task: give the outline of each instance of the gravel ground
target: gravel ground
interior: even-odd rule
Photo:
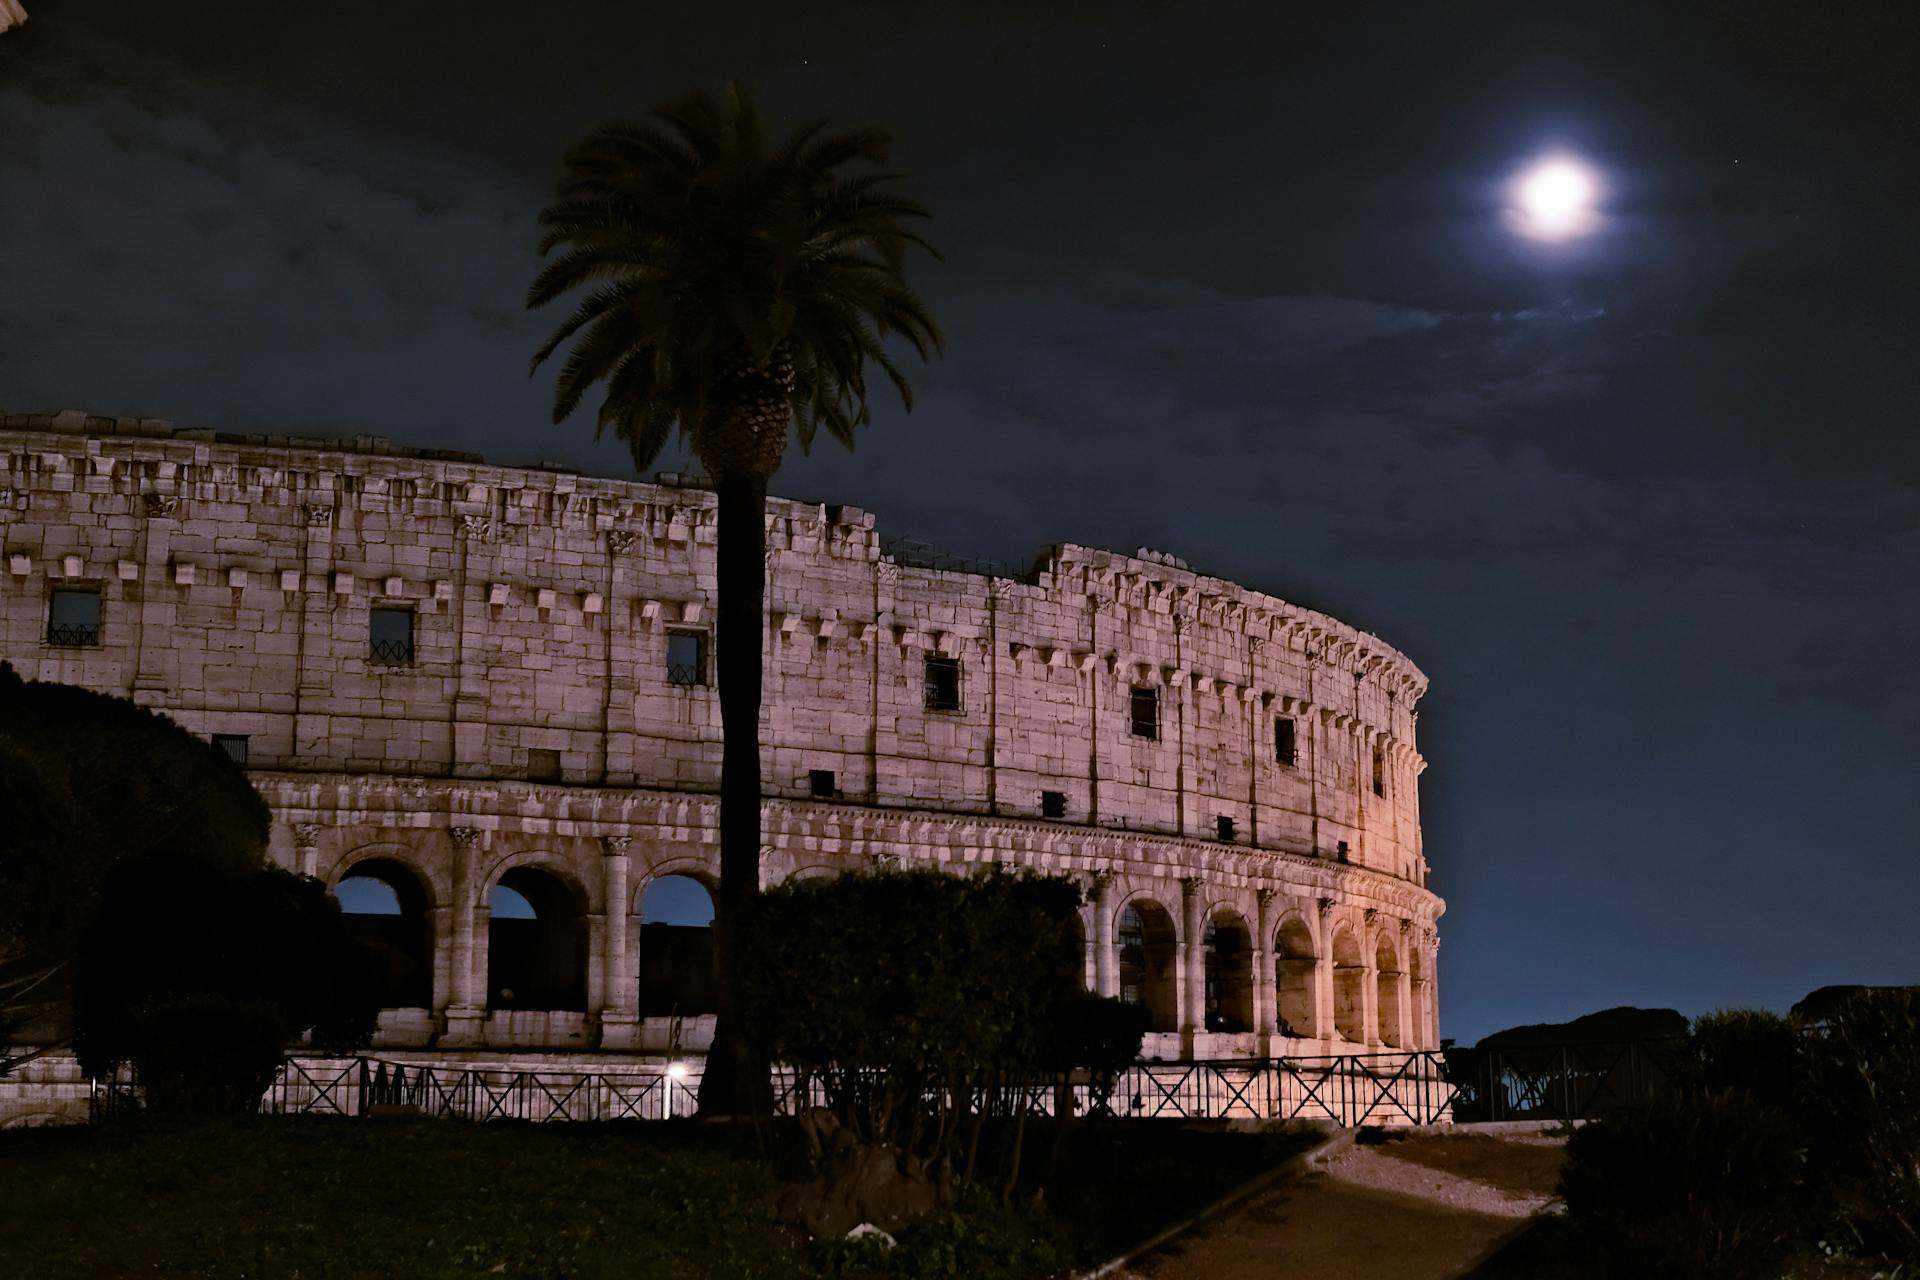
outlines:
[[[1391,1153],[1400,1143],[1380,1147],[1343,1145],[1267,1193],[1169,1246],[1112,1280],[1265,1280],[1282,1277],[1311,1277],[1315,1280],[1444,1280],[1461,1275],[1523,1229],[1526,1221],[1550,1205],[1550,1196],[1513,1194],[1482,1182],[1394,1158]],[[1442,1143],[1446,1137],[1410,1140]]]
[[[1528,1218],[1545,1210],[1553,1200],[1553,1196],[1513,1194],[1491,1185],[1394,1158],[1393,1147],[1365,1147],[1354,1145],[1341,1150],[1322,1166],[1331,1177],[1355,1185],[1437,1203],[1454,1209],[1501,1218]],[[1424,1141],[1450,1141],[1445,1137]]]

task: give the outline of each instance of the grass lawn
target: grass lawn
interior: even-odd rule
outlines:
[[[0,1133],[0,1275],[13,1279],[100,1276],[335,1277],[544,1276],[805,1278],[824,1275],[1034,1276],[1115,1253],[1311,1142],[1311,1136],[1213,1132],[1137,1123],[1069,1126],[1058,1153],[1030,1130],[1027,1186],[1045,1183],[1044,1211],[987,1209],[914,1228],[881,1269],[815,1246],[775,1221],[768,1205],[774,1182],[748,1134],[690,1123],[531,1126],[409,1119],[371,1121],[304,1116],[187,1123],[142,1118],[100,1127]]]

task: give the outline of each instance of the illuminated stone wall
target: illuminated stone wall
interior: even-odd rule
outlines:
[[[695,634],[712,673],[714,496],[698,487],[624,482],[354,442],[176,431],[169,424],[66,415],[0,418],[0,653],[25,675],[125,694],[200,733],[243,736],[252,776],[275,810],[274,857],[334,882],[358,860],[378,856],[419,878],[433,929],[433,1005],[386,1016],[388,1043],[646,1049],[697,1047],[706,1026],[664,1027],[636,1016],[640,896],[658,874],[714,876],[720,716],[712,687],[668,678],[669,635]],[[1148,1050],[1164,1057],[1351,1050],[1398,1025],[1403,1046],[1437,1045],[1435,898],[1420,840],[1414,708],[1427,682],[1399,652],[1331,617],[1188,570],[1167,556],[1051,546],[1020,579],[914,567],[884,554],[872,516],[856,508],[770,502],[765,724],[766,878],[868,865],[1029,866],[1076,876],[1087,890],[1088,983],[1113,993],[1122,979],[1121,913],[1141,899],[1172,921],[1175,1001]],[[541,866],[568,886],[589,942],[585,1008],[552,1012],[490,1008],[486,951],[488,888],[515,865]],[[1207,1030],[1207,922],[1240,941],[1241,1030]],[[49,643],[49,604],[60,591],[99,594],[97,644]],[[1313,948],[1310,964],[1290,948],[1294,1040],[1279,1034],[1275,937],[1288,925]],[[374,610],[410,611],[411,655],[371,644]],[[958,709],[929,708],[929,658],[958,663]],[[1158,734],[1134,733],[1134,691],[1151,690]],[[1292,722],[1292,760],[1275,749],[1280,720]],[[1360,1004],[1336,1018],[1337,992]]]

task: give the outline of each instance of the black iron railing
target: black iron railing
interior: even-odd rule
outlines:
[[[100,646],[101,628],[100,624],[62,623],[50,623],[47,630],[47,643],[52,646],[67,647],[96,647]]]
[[[669,685],[683,687],[700,687],[705,685],[703,663],[667,663],[667,675]]]
[[[1521,1120],[1555,1122],[1593,1119],[1652,1100],[1670,1089],[1683,1039],[1562,1045],[1510,1050],[1389,1051],[1316,1057],[1135,1063],[1108,1080],[1094,1080],[1084,1072],[1028,1082],[1004,1097],[974,1101],[1001,1113],[1070,1114],[1150,1119],[1300,1119],[1354,1126]],[[365,1116],[380,1108],[404,1108],[429,1116],[481,1121],[503,1119],[536,1122],[658,1120],[692,1115],[700,1079],[698,1063],[629,1071],[528,1070],[397,1062],[369,1058],[323,1059],[289,1059],[259,1103],[263,1114]],[[782,1068],[774,1074],[775,1112],[789,1114],[826,1101],[820,1082]],[[139,1107],[139,1089],[125,1076],[93,1083],[91,1111],[97,1119]]]
[[[414,645],[411,639],[380,638],[369,640],[369,661],[376,664],[389,665],[404,665],[414,662]]]

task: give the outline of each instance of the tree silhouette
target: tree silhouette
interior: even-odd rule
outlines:
[[[939,328],[903,275],[907,253],[932,247],[910,228],[928,212],[894,190],[900,176],[885,169],[891,136],[877,129],[830,134],[824,121],[806,124],[776,146],[761,111],[738,85],[717,99],[699,91],[655,111],[652,122],[607,124],[567,151],[554,198],[541,214],[540,254],[552,255],[529,289],[528,306],[536,308],[580,290],[586,295],[531,361],[533,371],[570,343],[555,384],[553,419],[566,420],[596,383],[604,387],[595,430],[623,440],[643,473],[676,434],[705,466],[718,500],[716,670],[722,727],[720,894],[717,903],[718,1023],[700,1093],[703,1111],[745,1114],[767,1090],[765,1067],[737,1013],[728,927],[759,889],[761,779],[758,734],[762,697],[767,487],[783,458],[791,428],[805,450],[821,428],[849,447],[870,416],[866,366],[879,368],[910,410],[912,389],[884,343],[897,335],[924,361],[942,345]]]

